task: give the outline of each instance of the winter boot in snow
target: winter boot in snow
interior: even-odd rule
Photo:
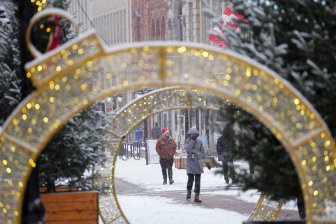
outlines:
[[[199,198],[199,193],[195,193],[195,197],[194,202],[197,203],[201,203],[202,202]]]
[[[227,177],[223,178],[225,179],[226,184],[229,184],[229,178]]]
[[[190,201],[191,197],[191,190],[189,190],[188,189],[187,194],[186,200],[189,201]]]
[[[167,183],[167,178],[164,178],[163,185],[166,185]]]
[[[175,182],[174,181],[171,177],[169,180],[169,184],[171,185]]]

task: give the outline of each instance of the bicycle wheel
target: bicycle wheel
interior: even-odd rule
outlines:
[[[140,160],[140,148],[141,148],[139,143],[137,143],[133,145],[133,158],[136,160]]]
[[[121,159],[125,161],[125,160],[129,159],[127,155],[128,154],[127,151],[127,147],[125,143],[123,143],[122,146],[121,155]]]

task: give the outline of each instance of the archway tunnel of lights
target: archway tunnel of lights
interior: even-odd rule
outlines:
[[[213,95],[210,95],[202,89],[190,88],[184,88],[180,86],[174,86],[155,90],[144,95],[130,102],[118,111],[115,117],[111,120],[111,126],[106,129],[118,131],[107,131],[106,139],[109,144],[107,147],[111,150],[113,156],[108,166],[102,169],[108,171],[107,175],[103,176],[97,184],[102,190],[107,182],[110,186],[108,191],[104,190],[104,194],[100,194],[100,213],[105,223],[112,223],[117,219],[128,220],[119,205],[116,192],[114,178],[115,168],[118,167],[116,163],[120,150],[121,146],[127,135],[146,119],[156,114],[170,110],[174,110],[197,109],[218,111],[223,101]],[[270,200],[262,193],[254,209],[248,220],[276,220],[280,213],[282,204],[278,202]],[[229,102],[225,101],[226,105]]]
[[[6,121],[1,131],[0,142],[1,152],[0,181],[0,202],[2,206],[0,213],[1,223],[20,223],[21,211],[24,190],[31,170],[35,165],[35,160],[54,134],[75,114],[97,101],[109,96],[131,90],[146,88],[159,88],[180,85],[191,88],[200,88],[219,97],[228,99],[233,103],[243,108],[257,118],[271,130],[288,151],[298,172],[305,200],[307,219],[309,223],[336,222],[335,166],[336,160],[334,143],[328,128],[313,107],[289,84],[278,75],[261,65],[243,56],[206,45],[176,42],[136,43],[123,46],[107,47],[102,43],[94,32],[89,32],[27,64],[27,76],[31,77],[36,90],[21,103]]]

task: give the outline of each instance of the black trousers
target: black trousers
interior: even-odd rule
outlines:
[[[235,179],[235,171],[233,165],[233,159],[229,159],[231,160],[222,161],[222,165],[223,169],[224,177],[225,180],[228,180],[229,176],[231,178],[233,182],[237,181]]]
[[[196,193],[200,193],[200,190],[201,174],[187,174],[188,176],[187,188],[188,192],[189,190],[191,191],[193,186],[194,180],[195,178],[195,185],[194,192]]]
[[[160,163],[162,171],[163,179],[166,180],[167,180],[167,172],[168,170],[168,175],[169,179],[172,179],[173,177],[172,167],[173,163],[173,158],[169,159],[166,159],[160,158]]]

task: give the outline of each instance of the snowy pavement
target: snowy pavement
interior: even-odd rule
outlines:
[[[183,223],[185,224],[198,222],[198,224],[207,223],[219,223],[240,224],[248,218],[259,198],[260,194],[255,191],[242,192],[237,188],[225,189],[226,185],[222,176],[213,174],[215,169],[209,170],[205,168],[201,181],[201,198],[204,203],[196,204],[185,200],[187,176],[185,170],[173,168],[174,181],[174,185],[162,185],[162,178],[160,164],[151,164],[146,166],[144,159],[137,160],[131,159],[125,161],[118,159],[116,166],[115,175],[116,189],[120,205],[125,215],[131,223],[144,223],[148,224],[157,223]],[[290,202],[285,205],[286,210],[282,212],[282,219],[297,219],[297,213],[294,202]]]

